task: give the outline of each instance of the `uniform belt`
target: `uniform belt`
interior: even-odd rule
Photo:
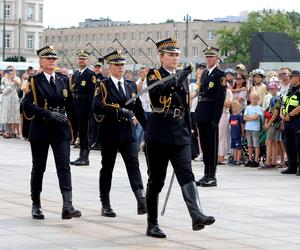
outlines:
[[[62,108],[58,107],[56,108],[48,107],[48,110],[52,112],[58,112],[64,114],[66,113],[66,111],[64,107]]]
[[[198,101],[199,102],[205,102],[203,101],[208,102],[212,102],[215,100],[212,98],[207,97],[199,96]]]
[[[177,108],[173,109],[169,109],[165,112],[162,112],[162,114],[166,114],[172,116],[174,118],[184,118],[185,111],[181,109]],[[159,110],[161,108],[155,108],[155,110]],[[155,112],[158,113],[160,112]]]
[[[73,94],[73,98],[87,98],[87,95],[83,94]]]

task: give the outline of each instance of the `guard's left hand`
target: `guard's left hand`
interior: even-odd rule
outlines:
[[[139,122],[138,121],[135,116],[132,120],[133,125],[136,126],[137,126]]]

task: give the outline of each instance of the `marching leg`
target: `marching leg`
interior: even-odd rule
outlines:
[[[191,182],[181,187],[183,196],[187,207],[191,216],[193,225],[193,230],[199,230],[203,229],[205,225],[210,225],[214,223],[215,222],[215,218],[211,216],[207,216],[203,214],[197,202],[196,187],[195,183]]]

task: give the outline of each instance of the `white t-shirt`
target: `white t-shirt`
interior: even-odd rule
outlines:
[[[148,92],[147,92],[143,94],[139,97],[141,101],[142,105],[143,108],[145,112],[150,112],[152,111],[151,106],[151,104],[149,94]],[[143,80],[142,88],[141,90],[145,89],[147,86],[147,82],[146,77],[144,81]],[[138,84],[141,80],[141,78],[137,80],[136,82],[137,86]]]
[[[196,97],[192,99],[191,102],[191,107],[190,112],[195,112],[196,106],[197,106],[198,98]],[[189,92],[191,93],[195,93],[197,91],[198,87],[198,85],[197,84],[193,82],[194,83],[189,84]]]

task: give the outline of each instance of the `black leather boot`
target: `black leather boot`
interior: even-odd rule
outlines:
[[[75,162],[81,161],[83,153],[83,151],[84,150],[80,149],[79,157],[75,160],[74,161],[70,161],[69,165],[70,163],[70,165],[74,165],[77,163]]]
[[[116,214],[111,207],[110,202],[109,194],[101,194],[101,202],[102,204],[101,215],[107,217],[116,217]]]
[[[35,219],[44,219],[44,215],[41,209],[40,194],[33,194],[31,195],[32,201],[32,209],[31,214],[32,212],[32,218]]]
[[[150,193],[152,192],[147,191],[146,195],[146,199],[147,219],[147,226],[146,235],[149,236],[157,238],[166,238],[166,237],[165,233],[161,230],[158,224],[157,218],[158,216],[158,194]]]
[[[205,225],[210,225],[214,223],[215,222],[215,218],[211,216],[207,216],[202,213],[198,205],[196,192],[197,192],[196,188],[197,188],[194,182],[191,182],[181,187],[184,200],[189,211],[190,215],[192,219],[192,226],[193,230],[199,230],[203,229]]]
[[[214,165],[216,166],[209,166],[208,169],[208,176],[201,184],[202,187],[212,187],[217,186],[217,180],[215,176],[216,174],[216,167],[218,166]]]
[[[79,158],[79,160],[75,162],[75,166],[88,166],[89,164],[89,150],[85,149],[82,150],[82,156],[80,160]]]
[[[144,191],[143,189],[139,189],[139,190],[134,191],[135,196],[137,200],[137,214],[140,215],[145,214],[146,212],[146,203]]]
[[[202,178],[197,181],[196,180],[196,185],[199,186],[201,186],[204,181],[208,178],[208,175],[204,175]]]
[[[62,215],[62,219],[68,219],[81,217],[81,213],[80,211],[75,209],[72,204],[72,193],[71,191],[67,191],[62,193],[63,201]]]
[[[297,170],[297,171],[296,175],[299,176],[300,176],[300,166]]]

